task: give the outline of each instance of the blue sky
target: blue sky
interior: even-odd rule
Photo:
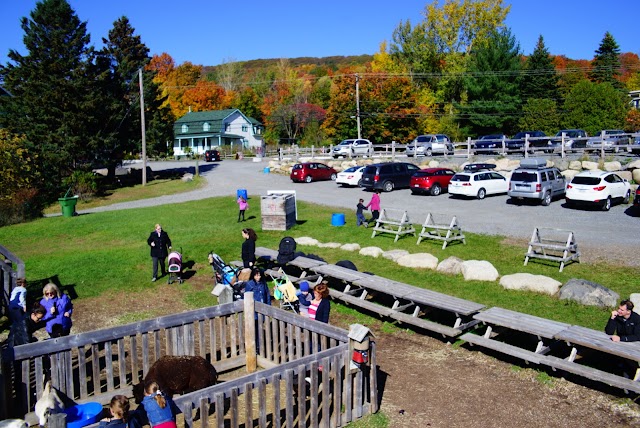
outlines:
[[[177,64],[189,61],[195,64],[214,65],[230,60],[372,54],[378,51],[381,42],[391,40],[392,32],[401,21],[409,20],[414,24],[423,19],[421,12],[430,1],[400,0],[328,0],[311,2],[304,0],[248,0],[235,2],[210,0],[69,0],[81,20],[87,21],[92,43],[98,47],[116,19],[125,14],[152,54],[169,53]],[[610,0],[605,2],[592,0],[512,0],[507,21],[525,54],[531,54],[540,33],[544,37],[546,46],[552,54],[563,54],[573,59],[591,59],[606,31],[611,31],[623,52],[640,53],[636,22],[640,15],[640,0]],[[0,0],[0,63],[6,64],[9,48],[25,53],[20,18],[29,15],[37,0]]]

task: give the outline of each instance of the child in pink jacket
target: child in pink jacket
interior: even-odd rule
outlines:
[[[245,221],[245,212],[248,208],[248,204],[245,198],[241,196],[240,196],[237,201],[239,208],[238,222],[243,221]]]

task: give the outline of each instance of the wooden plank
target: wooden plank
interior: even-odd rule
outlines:
[[[552,356],[547,356],[544,363],[556,369],[559,369],[593,380],[627,391],[632,391],[640,394],[640,382],[629,379],[610,373],[582,365]]]
[[[294,259],[287,264],[292,265],[298,267],[302,269],[310,269],[319,266],[326,265],[327,263],[323,261],[318,260],[309,258],[303,256],[299,256]]]
[[[450,337],[455,337],[461,334],[462,330],[455,328],[451,327],[421,318],[415,317],[411,315],[403,313],[398,312],[394,312],[389,316],[396,320],[409,324]]]
[[[502,342],[471,333],[466,333],[459,338],[471,344],[480,346],[527,361],[537,364],[542,364],[544,360],[548,358],[547,356],[540,354]]]
[[[429,306],[463,315],[471,315],[485,308],[485,305],[471,301],[448,295],[430,290],[415,287],[415,291],[404,296],[403,298],[410,300],[418,304]]]
[[[554,336],[556,339],[565,341],[573,345],[579,345],[635,361],[640,362],[640,342],[614,342],[610,340],[610,336],[603,332],[575,325],[559,332]]]
[[[570,327],[569,324],[546,319],[498,307],[492,307],[473,316],[473,318],[488,324],[503,326],[513,330],[520,331],[546,338],[555,338],[561,332]]]
[[[386,307],[369,301],[364,299],[357,298],[357,297],[342,293],[334,289],[330,289],[330,295],[334,298],[336,298],[346,303],[371,311],[380,315],[388,317],[395,312],[391,309]]]
[[[312,270],[319,274],[324,276],[328,276],[345,281],[352,282],[367,276],[367,274],[349,269],[339,266],[331,264],[328,264],[315,267]]]
[[[271,249],[263,247],[256,247],[255,252],[256,258],[265,257],[273,259],[276,259],[278,255],[278,251]]]

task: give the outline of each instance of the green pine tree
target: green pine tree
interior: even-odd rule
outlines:
[[[518,81],[521,68],[519,45],[508,28],[492,32],[487,43],[472,51],[468,71],[465,78],[465,86],[468,103],[459,106],[461,115],[461,123],[472,135],[481,135],[496,132],[510,133],[514,131],[520,107],[520,97]]]
[[[2,97],[4,114],[0,118],[0,124],[13,133],[26,135],[26,147],[30,152],[38,155],[40,172],[44,180],[39,186],[50,197],[58,196],[64,178],[74,170],[82,168],[88,164],[97,145],[95,128],[97,121],[94,114],[97,109],[95,94],[95,69],[91,66],[93,52],[89,45],[90,37],[86,30],[86,22],[81,22],[66,0],[44,0],[37,3],[29,18],[22,18],[21,25],[24,32],[23,40],[28,53],[24,56],[11,49],[8,55],[10,61],[0,71],[5,87],[14,97]]]
[[[540,35],[535,48],[531,56],[529,56],[524,65],[521,81],[521,90],[523,101],[533,98],[536,99],[549,99],[557,102],[559,97],[558,86],[558,77],[551,57],[544,43],[542,35]]]
[[[601,42],[599,48],[595,51],[595,55],[592,64],[592,70],[589,78],[596,83],[609,83],[616,88],[621,89],[623,85],[620,81],[621,73],[620,74],[621,65],[619,57],[620,53],[619,47],[613,36],[607,31]]]

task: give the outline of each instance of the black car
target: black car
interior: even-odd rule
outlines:
[[[395,163],[391,162],[389,163],[380,163],[367,166],[363,171],[361,182],[360,186],[366,189],[373,190],[379,189],[384,191],[389,192],[396,188],[409,188],[412,175],[420,170],[416,165],[409,163],[401,162]]]
[[[220,161],[221,160],[220,153],[218,150],[206,150],[204,154],[205,161],[210,162],[216,161]]]
[[[491,134],[489,135],[485,135],[481,137],[475,142],[474,147],[474,155],[496,153],[502,150],[502,141],[508,138],[503,134]]]
[[[516,133],[513,138],[506,141],[505,146],[509,152],[520,152],[524,153],[525,140],[527,133],[528,135],[529,152],[532,153],[535,149],[544,150],[548,150],[550,138],[542,131],[524,131]]]

